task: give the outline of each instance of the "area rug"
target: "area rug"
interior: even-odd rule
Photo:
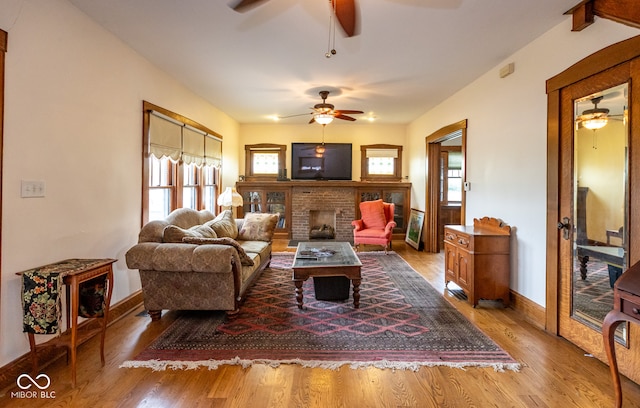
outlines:
[[[247,367],[253,364],[279,365],[284,363],[333,369],[346,365],[352,368],[370,367],[417,370],[422,366],[491,367],[499,371],[506,369],[518,371],[521,366],[493,341],[472,324],[396,253],[390,252],[387,256],[382,253],[359,253],[363,264],[360,309],[353,308],[352,298],[342,301],[323,301],[315,299],[312,278],[303,284],[304,308],[298,310],[291,276],[292,253],[274,254],[270,268],[266,269],[250,291],[237,317],[229,319],[221,312],[184,312],[146,349],[133,360],[124,362],[120,367],[146,367],[156,370],[207,367],[215,369],[222,365],[239,365]]]
[[[587,269],[587,277],[583,281],[580,276],[580,266],[577,260],[575,261],[574,272],[575,291],[574,298],[574,308],[589,316],[597,321],[602,322],[607,313],[613,309],[613,290],[610,285],[609,278],[608,267],[606,263],[594,257],[590,257]]]

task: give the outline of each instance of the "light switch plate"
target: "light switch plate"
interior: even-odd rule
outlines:
[[[45,181],[37,181],[21,180],[21,198],[38,197],[45,197]]]

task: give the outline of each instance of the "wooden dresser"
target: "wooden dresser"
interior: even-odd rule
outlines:
[[[444,229],[445,269],[445,286],[450,282],[454,282],[463,289],[473,307],[477,307],[479,299],[502,300],[505,307],[509,305],[510,263],[510,236],[511,228],[500,220],[493,218],[485,217],[481,219],[474,219],[473,226],[451,225],[446,225]]]

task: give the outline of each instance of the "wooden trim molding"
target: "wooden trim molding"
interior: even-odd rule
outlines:
[[[32,369],[32,363],[29,351],[12,362],[0,368],[0,390],[5,390],[10,387],[15,385],[17,377],[23,373],[30,373]],[[109,319],[108,326],[112,325],[116,322],[142,305],[143,301],[143,296],[141,291],[137,291],[116,304],[112,305],[109,311]],[[44,343],[44,345],[39,345],[37,351],[40,369],[45,367],[60,358],[66,355],[65,348],[57,347]],[[95,324],[95,320],[91,321],[86,321],[80,324],[79,328],[85,327],[88,324]],[[105,335],[109,337],[109,329]],[[96,332],[95,337],[101,333]]]
[[[583,79],[638,57],[640,53],[640,35],[611,45],[581,60],[557,75],[551,78],[546,81],[546,89],[548,94],[555,90],[559,90]]]
[[[440,252],[440,245],[438,241],[439,207],[439,172],[440,150],[440,143],[452,138],[450,135],[461,132],[462,172],[462,180],[466,182],[466,166],[467,162],[466,151],[466,131],[468,123],[466,119],[460,121],[446,126],[426,137],[426,155],[427,159],[426,192],[425,224],[423,237],[425,251],[435,253]],[[463,188],[462,194],[461,211],[461,224],[465,225],[466,201],[466,193]]]
[[[3,170],[3,145],[4,113],[5,74],[5,54],[7,50],[8,38],[8,33],[0,29],[0,231],[2,231],[2,207],[3,209],[2,201],[3,179],[2,168]],[[0,234],[0,248],[2,247],[2,234]],[[2,254],[0,249],[0,265],[2,260]],[[2,287],[0,282],[0,291]]]
[[[580,31],[593,24],[595,20],[594,16],[612,20],[633,27],[640,28],[640,9],[636,0],[584,0],[563,14],[568,15],[572,15],[573,19],[572,31]]]
[[[546,313],[545,308],[532,301],[526,297],[512,290],[510,292],[510,307],[515,310],[529,322],[541,330],[545,330],[545,315]]]

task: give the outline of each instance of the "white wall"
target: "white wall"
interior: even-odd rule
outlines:
[[[29,345],[21,326],[20,281],[15,272],[71,257],[116,257],[113,302],[118,302],[140,288],[138,273],[126,268],[124,254],[136,241],[140,226],[142,101],[146,100],[194,120],[223,135],[224,184],[234,183],[238,174],[238,123],[153,66],[64,0],[0,0],[0,28],[8,32],[8,51],[6,55],[2,237],[2,288],[0,308],[0,367],[29,351]],[[20,180],[38,180],[46,182],[45,198],[20,198]],[[38,336],[40,342],[49,336]]]
[[[488,216],[499,218],[511,225],[514,231],[511,288],[540,305],[545,306],[546,208],[546,90],[545,81],[592,53],[618,41],[640,34],[639,30],[599,18],[594,25],[579,33],[571,32],[571,18],[567,17],[566,21],[552,29],[505,60],[499,65],[410,124],[408,131],[410,180],[413,184],[413,208],[425,209],[425,137],[449,124],[468,118],[466,178],[471,184],[471,191],[467,192],[466,223],[472,223],[473,219]],[[498,78],[499,68],[511,62],[515,62],[515,73],[503,79]]]
[[[355,123],[333,123],[325,128],[324,139],[325,143],[352,143],[352,180],[360,180],[361,166],[360,146],[372,144],[386,144],[403,145],[403,175],[408,175],[408,162],[404,157],[406,157],[406,125],[379,125],[361,120],[361,124]],[[244,174],[244,144],[273,143],[287,145],[286,166],[290,177],[291,147],[291,142],[302,142],[321,143],[323,135],[322,128],[319,124],[308,124],[292,125],[282,124],[286,119],[277,124],[257,125],[244,124],[240,126],[241,141],[240,146],[240,174]]]

